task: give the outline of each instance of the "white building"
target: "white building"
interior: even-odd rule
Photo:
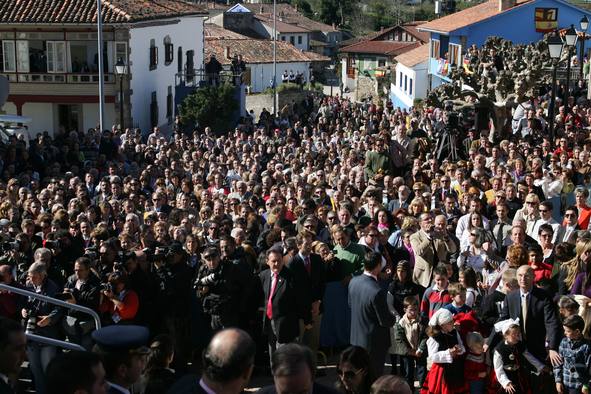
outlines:
[[[413,106],[416,99],[423,99],[427,96],[428,82],[428,70],[429,44],[423,44],[423,45],[396,57],[395,59],[397,63],[395,68],[396,76],[395,83],[392,83],[390,89],[390,97],[394,107],[409,108]]]
[[[7,76],[10,82],[10,96],[2,111],[32,117],[31,132],[53,131],[59,128],[84,130],[96,126],[99,120],[98,71],[98,54],[95,0],[67,0],[45,3],[42,9],[36,0],[7,0],[0,7],[0,44],[1,51],[0,74]],[[128,65],[128,74],[124,80],[124,126],[140,127],[145,133],[153,126],[167,127],[174,119],[175,75],[187,69],[201,68],[203,63],[203,25],[206,14],[204,8],[192,3],[176,0],[160,0],[156,2],[137,0],[127,0],[115,6],[108,2],[102,3],[104,69],[105,128],[120,122],[120,80],[115,74],[115,65],[120,58]]]
[[[243,76],[243,81],[251,93],[259,93],[270,87],[273,74],[273,44],[272,40],[252,39],[210,24],[206,24],[205,56],[207,60],[211,54],[215,54],[216,58],[227,69],[229,69],[233,55],[242,55],[247,68]],[[286,71],[294,74],[301,73],[306,83],[310,80],[311,67],[313,63],[322,62],[330,62],[329,58],[313,52],[303,51],[298,49],[284,41],[277,41],[276,55],[277,65],[277,84],[281,85],[282,81],[281,75]]]

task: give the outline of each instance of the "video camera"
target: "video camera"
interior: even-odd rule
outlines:
[[[153,249],[151,248],[147,248],[143,250],[147,257],[147,261],[151,263],[156,262],[166,261],[170,258],[174,256],[174,252],[169,247],[159,246]]]
[[[10,239],[11,240],[1,242],[0,245],[0,252],[4,253],[12,251],[18,251],[20,247],[20,243],[18,240]]]

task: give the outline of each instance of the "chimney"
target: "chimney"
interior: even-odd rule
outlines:
[[[224,50],[224,55],[226,59],[230,59],[230,47],[228,46],[226,46]]]
[[[516,0],[498,0],[498,8],[499,12],[501,12],[511,8],[516,5]]]

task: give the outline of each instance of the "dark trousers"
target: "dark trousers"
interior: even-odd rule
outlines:
[[[407,381],[411,388],[413,388],[415,380],[419,382],[419,387],[423,387],[422,386],[426,377],[426,364],[424,359],[419,359],[410,356],[396,355],[391,354],[393,373],[403,377]],[[397,361],[400,366],[395,369]]]

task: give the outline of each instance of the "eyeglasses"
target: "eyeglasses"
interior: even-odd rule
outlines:
[[[342,378],[351,380],[352,379],[362,371],[362,369],[360,369],[356,371],[345,371],[337,370],[337,372],[338,376],[342,377]]]
[[[379,235],[376,233],[368,233],[367,236],[373,237],[377,237]]]
[[[537,205],[537,203],[533,201],[527,201],[526,204],[531,205]]]
[[[334,216],[331,216],[327,217],[327,220],[336,220],[336,217]]]
[[[473,236],[477,236],[477,234],[475,233],[471,233],[468,235]]]
[[[549,210],[547,209],[539,209],[539,212],[544,213],[549,212]]]
[[[575,217],[577,216],[573,213],[569,213],[565,214],[565,217]]]
[[[215,255],[206,255],[208,256],[203,256],[203,259],[206,260],[210,261],[214,259],[215,257]]]

